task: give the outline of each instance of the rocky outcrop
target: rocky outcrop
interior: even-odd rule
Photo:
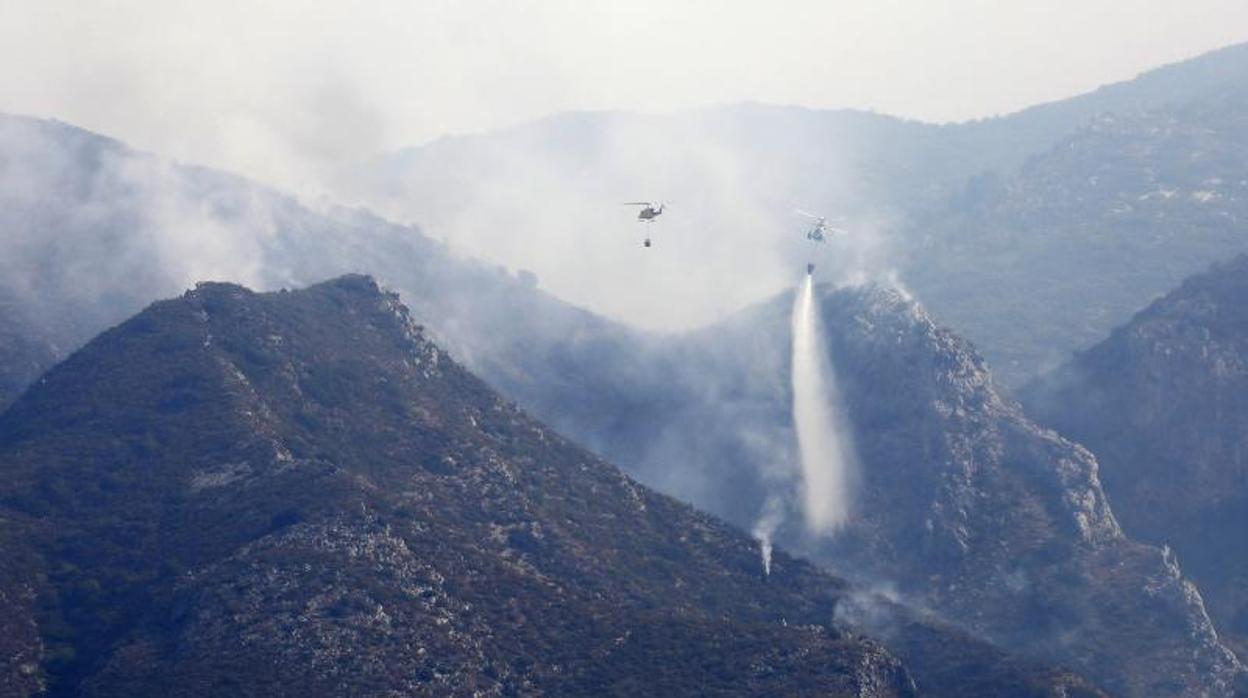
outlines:
[[[1228,695],[1241,668],[1209,624],[1202,599],[1161,547],[1142,544],[1123,534],[1100,483],[1096,458],[1087,450],[1030,421],[1016,403],[1000,396],[982,359],[968,342],[938,325],[907,294],[885,286],[819,290],[827,342],[858,456],[850,522],[832,538],[811,537],[800,526],[798,467],[789,412],[788,371],[789,297],[742,312],[722,325],[651,346],[637,359],[652,378],[609,387],[591,408],[566,412],[537,385],[519,386],[523,402],[646,481],[678,494],[744,527],[752,527],[764,511],[787,512],[776,538],[847,577],[894,592],[1016,652],[1078,669],[1121,695]],[[602,378],[589,361],[580,367],[589,382]]]
[[[1198,594],[1162,550],[1124,537],[1101,488],[1096,459],[1088,451],[1029,421],[1016,405],[997,394],[984,363],[967,342],[935,324],[910,297],[889,288],[869,287],[825,292],[823,313],[833,360],[858,449],[861,472],[852,520],[817,555],[838,570],[864,570],[898,586],[903,593],[1007,647],[1070,665],[1098,679],[1112,692],[1130,695],[1228,695],[1241,666],[1219,642]]]
[[[1171,546],[1208,601],[1211,613],[1224,637],[1243,655],[1248,649],[1248,547],[1244,541],[1248,520],[1248,313],[1248,256],[1241,256],[1185,281],[1181,286],[1136,315],[1130,322],[1027,390],[1024,398],[1032,411],[1064,433],[1089,445],[1098,455],[1107,492],[1126,529],[1132,536]]]

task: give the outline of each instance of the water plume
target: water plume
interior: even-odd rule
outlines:
[[[851,440],[839,410],[841,404],[823,340],[820,318],[815,300],[812,277],[808,274],[796,295],[792,315],[792,355],[791,372],[794,422],[801,460],[803,513],[808,531],[815,534],[830,532],[845,522],[850,512],[850,488],[853,465]]]

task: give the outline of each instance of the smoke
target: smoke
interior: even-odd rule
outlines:
[[[379,224],[363,229],[309,211],[288,196],[245,179],[134,151],[122,144],[60,123],[0,115],[0,293],[35,333],[64,352],[157,299],[173,296],[203,280],[231,281],[260,291],[306,284],[349,271],[370,271],[385,277],[396,261],[383,268],[377,261],[397,259]]]
[[[773,549],[773,537],[784,520],[784,502],[778,495],[771,495],[765,502],[761,513],[752,531],[753,536],[759,541],[761,557],[765,575],[769,575],[771,570],[771,561]]]
[[[829,266],[858,255],[856,250],[881,236],[859,233],[858,220],[887,219],[877,211],[888,206],[882,189],[900,185],[853,176],[886,137],[883,121],[798,108],[743,105],[671,113],[589,112],[566,114],[498,132],[445,139],[383,157],[360,169],[344,171],[335,183],[336,194],[343,200],[365,204],[391,220],[415,222],[462,254],[534,273],[543,289],[567,301],[633,327],[663,332],[709,325],[758,300],[783,292],[811,244],[803,237],[805,222],[791,212],[798,206],[837,216],[856,233],[823,246]],[[637,209],[620,204],[641,199],[670,202],[662,217],[649,226],[637,222]],[[647,250],[640,243],[648,231],[655,245]]]
[[[795,298],[792,317],[792,372],[793,414],[799,448],[803,482],[802,496],[807,531],[816,534],[832,531],[844,523],[850,514],[850,486],[853,465],[852,450],[849,433],[838,410],[841,403],[823,343],[821,325],[814,298],[812,277],[808,274]]]

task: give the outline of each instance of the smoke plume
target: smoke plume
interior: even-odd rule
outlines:
[[[762,561],[765,575],[770,575],[774,534],[783,522],[784,516],[784,506],[783,501],[779,496],[771,495],[765,502],[761,513],[752,531],[753,536],[759,541]]]

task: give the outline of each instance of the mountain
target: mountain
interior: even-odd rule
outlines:
[[[241,177],[174,162],[133,150],[115,140],[56,122],[0,114],[0,322],[0,397],[14,395],[48,367],[105,329],[129,317],[155,299],[176,295],[203,278],[218,278],[269,291],[301,286],[346,273],[367,271],[399,290],[444,346],[460,357],[500,355],[500,343],[542,347],[561,341],[576,327],[587,325],[617,334],[619,330],[540,291],[531,277],[458,256],[413,227],[395,225],[363,211],[332,207],[314,210],[287,195]]]
[[[905,277],[938,315],[979,342],[1009,385],[1016,386],[1040,370],[1054,367],[1078,348],[1085,347],[1128,318],[1133,311],[1213,262],[1248,249],[1243,221],[1248,220],[1248,172],[1243,165],[1248,148],[1248,78],[1226,91],[1198,102],[1156,110],[1102,115],[1051,149],[1034,157],[1013,175],[980,177],[950,204],[950,214],[919,225],[923,242],[922,261]]]
[[[631,358],[637,377],[595,400],[575,400],[536,384],[507,383],[509,394],[564,432],[590,445],[641,479],[749,529],[780,502],[789,519],[776,539],[843,575],[872,586],[891,587],[912,603],[931,609],[1014,651],[1076,668],[1121,695],[1228,695],[1243,667],[1218,639],[1198,592],[1167,552],[1124,536],[1102,491],[1092,454],[1035,424],[995,389],[983,361],[968,342],[936,324],[912,298],[883,285],[838,290],[821,285],[819,293],[828,345],[860,465],[849,523],[831,539],[809,537],[800,524],[800,471],[791,418],[789,376],[789,295],[747,310],[720,326],[672,338]],[[561,364],[567,375],[594,375],[593,365]]]
[[[1142,539],[1171,545],[1207,598],[1210,612],[1226,640],[1242,654],[1248,650],[1248,547],[1243,533],[1248,529],[1248,322],[1248,256],[1242,255],[1195,276],[1142,311],[1108,337],[1028,388],[1024,396],[1030,409],[1052,425],[1097,450],[1107,492],[1126,529]]]
[[[890,606],[899,654],[916,657],[914,673],[885,648],[832,622],[851,604],[861,610],[870,599],[780,551],[764,576],[754,541],[719,521],[646,488],[517,410],[431,343],[403,305],[368,277],[348,276],[301,291],[256,294],[233,284],[203,284],[175,300],[160,302],[92,341],[50,372],[0,417],[0,514],[6,565],[0,575],[6,661],[0,685],[22,691],[45,684],[51,695],[301,695],[331,693],[477,694],[599,694],[916,695],[1097,695],[1096,690],[1072,675],[1024,662]]]
[[[753,526],[769,495],[792,495],[794,462],[787,381],[787,300],[740,312],[713,327],[669,336],[640,332],[561,302],[549,293],[587,288],[621,304],[613,313],[663,323],[687,319],[686,296],[713,317],[787,286],[808,254],[785,243],[794,231],[776,215],[798,205],[846,212],[858,234],[829,246],[819,271],[896,269],[940,320],[977,341],[1008,387],[1094,338],[1183,275],[1237,248],[1237,189],[1239,140],[1243,49],[1231,49],[1077,99],[975,124],[936,127],[869,115],[747,105],[678,116],[572,115],[516,130],[432,144],[411,156],[375,163],[370,186],[410,216],[443,205],[448,218],[425,229],[451,245],[360,211],[309,206],[246,179],[166,161],[62,124],[12,117],[0,118],[0,336],[32,343],[38,367],[12,374],[21,388],[55,359],[157,298],[178,293],[199,278],[223,278],[271,291],[350,271],[369,271],[397,289],[441,346],[521,405],[650,484],[711,509],[740,526]],[[1205,677],[1214,685],[1235,672],[1173,558],[1116,534],[1089,455],[1032,425],[992,387],[981,362],[961,339],[942,340],[927,315],[880,294],[878,300],[823,300],[844,311],[827,319],[838,371],[880,371],[846,395],[847,413],[875,416],[854,426],[861,450],[880,463],[863,493],[873,502],[854,535],[825,550],[789,528],[780,539],[855,577],[901,585],[951,618],[1010,646],[1024,642],[1011,600],[991,580],[1022,587],[1039,609],[1061,608],[1076,621],[1076,648],[1096,644],[1101,655],[1061,646],[1061,627],[1038,627],[1025,648],[1043,657],[1070,656],[1109,686],[1176,693]],[[659,248],[644,252],[619,196],[650,197],[686,188],[655,233]],[[489,256],[541,274],[516,272],[458,257],[463,229],[482,235]],[[899,333],[870,335],[856,355],[846,332],[860,322]],[[23,565],[2,604],[26,604]],[[992,547],[998,521],[1017,506],[1030,517],[1010,516],[1001,547]],[[914,542],[934,506],[943,528]],[[1081,610],[1121,607],[1128,623]],[[559,151],[550,161],[527,157],[530,147]],[[1115,229],[1113,210],[1131,204],[1128,222]],[[1061,582],[1039,592],[1027,588],[1031,579]],[[1163,632],[1135,632],[1155,615]],[[840,553],[865,563],[855,570],[835,557]],[[1167,670],[1179,678],[1170,686],[1154,683]],[[725,278],[733,278],[736,296],[721,296]],[[1033,535],[1051,546],[1037,552],[1027,540]],[[73,645],[50,637],[57,653]],[[1092,502],[1090,514],[1067,502]],[[20,621],[11,637],[27,637]]]
[[[660,114],[590,112],[562,114],[504,130],[452,137],[391,153],[343,175],[334,192],[345,200],[363,202],[393,220],[415,220],[459,250],[533,273],[557,297],[635,326],[668,330],[707,325],[789,286],[795,273],[813,260],[827,279],[896,275],[918,294],[937,317],[967,335],[986,353],[1004,387],[1014,388],[1094,341],[1141,306],[1213,261],[1248,248],[1240,227],[1248,76],[1248,44],[1241,43],[1078,96],[1000,117],[958,124],[933,125],[862,112],[746,104]],[[851,233],[819,247],[807,244],[795,206],[831,215]],[[671,210],[644,231],[621,201],[669,199]],[[639,243],[648,230],[659,247],[645,251]]]
[[[1174,107],[1218,97],[1226,92],[1238,89],[1248,82],[1248,43],[1239,43],[1146,71],[1132,79],[1104,85],[1091,92],[1070,98],[1033,106],[1012,114],[968,123],[966,127],[976,130],[982,148],[994,153],[1000,153],[987,169],[1007,172],[1014,169],[1031,156],[1046,151],[1079,128],[1105,114],[1125,115]]]
[[[862,272],[899,272],[937,312],[960,327],[981,308],[980,298],[963,296],[958,275],[974,278],[1016,271],[1009,258],[999,256],[982,263],[964,251],[937,243],[969,223],[991,233],[997,224],[979,226],[964,201],[1018,173],[1028,160],[1051,151],[1105,113],[1124,117],[1214,100],[1248,85],[1248,43],[1213,52],[1078,96],[991,119],[940,125],[851,110],[819,110],[796,106],[741,104],[655,114],[615,111],[569,112],[501,130],[449,137],[383,155],[345,172],[330,187],[339,200],[362,202],[390,219],[415,221],[470,255],[533,271],[555,296],[634,326],[674,331],[707,324],[791,284],[792,273],[814,260],[829,277],[860,276]],[[1013,387],[1040,369],[1049,352],[1060,361],[1072,347],[1059,336],[1042,347],[1042,357],[1009,352],[1024,343],[1000,322],[984,328],[966,325]],[[815,249],[805,241],[795,207],[831,216],[852,234]],[[663,218],[643,230],[622,201],[664,200],[672,203]],[[656,238],[657,250],[643,250],[639,243],[647,231]],[[1000,304],[1012,308],[1028,300],[1011,296]],[[1071,170],[1072,183],[1085,174]],[[1147,296],[1133,296],[1136,308]]]
[[[564,304],[528,293],[534,288],[637,326],[667,328],[709,323],[786,288],[811,255],[828,277],[898,274],[937,316],[977,341],[1009,388],[1087,345],[1185,276],[1243,248],[1236,189],[1248,63],[1248,43],[1168,66],[1089,94],[992,119],[938,126],[867,113],[747,104],[659,115],[598,112],[567,114],[493,133],[448,138],[386,156],[345,174],[334,190],[342,199],[366,202],[395,220],[417,220],[424,228],[392,224],[360,211],[305,203],[244,178],[166,160],[59,122],[0,114],[0,298],[31,340],[63,354],[157,298],[172,295],[207,277],[269,290],[304,285],[338,274],[367,271],[400,291],[418,310],[454,354],[494,340],[495,331],[458,334],[443,328],[493,308],[471,301],[482,285],[495,299],[520,296],[558,326],[582,324]],[[795,205],[835,215],[855,233],[814,251],[801,238]],[[660,249],[643,250],[637,223],[620,200],[674,198],[672,210],[652,229]]]
[[[32,330],[26,323],[17,319],[21,312],[0,303],[0,410],[10,402],[48,367],[54,363],[57,354],[56,347]]]
[[[289,196],[226,173],[176,163],[130,149],[120,142],[57,122],[4,115],[0,117],[0,183],[5,205],[0,208],[0,272],[0,296],[8,313],[38,336],[46,338],[64,354],[158,298],[180,293],[197,279],[223,277],[271,289],[294,284],[316,270],[411,253],[411,245],[387,231],[339,222],[306,209]]]
[[[766,497],[792,486],[793,458],[787,386],[787,305],[782,302],[765,318],[742,312],[720,327],[672,336],[643,334],[564,304],[535,286],[532,278],[458,257],[414,228],[392,225],[363,212],[338,209],[317,212],[264,187],[229,175],[182,166],[129,150],[112,141],[58,124],[16,119],[10,125],[20,156],[9,156],[6,177],[27,180],[4,213],[9,274],[0,276],[24,314],[21,320],[63,351],[78,346],[95,332],[121,320],[152,298],[181,291],[195,274],[212,275],[217,267],[234,282],[258,279],[260,288],[274,290],[345,271],[372,270],[400,292],[440,345],[512,399],[659,490],[705,507],[743,527],[753,527]],[[1000,502],[1010,502],[1011,492],[997,492]],[[794,535],[780,539],[796,546],[802,542]],[[867,567],[849,574],[870,576]]]
[[[1123,696],[1228,694],[1244,676],[1242,664],[1220,643],[1196,589],[1165,551],[1130,539],[1119,528],[1099,481],[1097,461],[1087,450],[1035,425],[1017,406],[997,393],[983,362],[969,343],[933,322],[913,300],[892,290],[829,293],[824,300],[824,325],[829,328],[830,351],[861,462],[861,484],[850,523],[814,557],[837,569],[863,569],[897,584],[899,589],[1008,648],[1072,666]]]

